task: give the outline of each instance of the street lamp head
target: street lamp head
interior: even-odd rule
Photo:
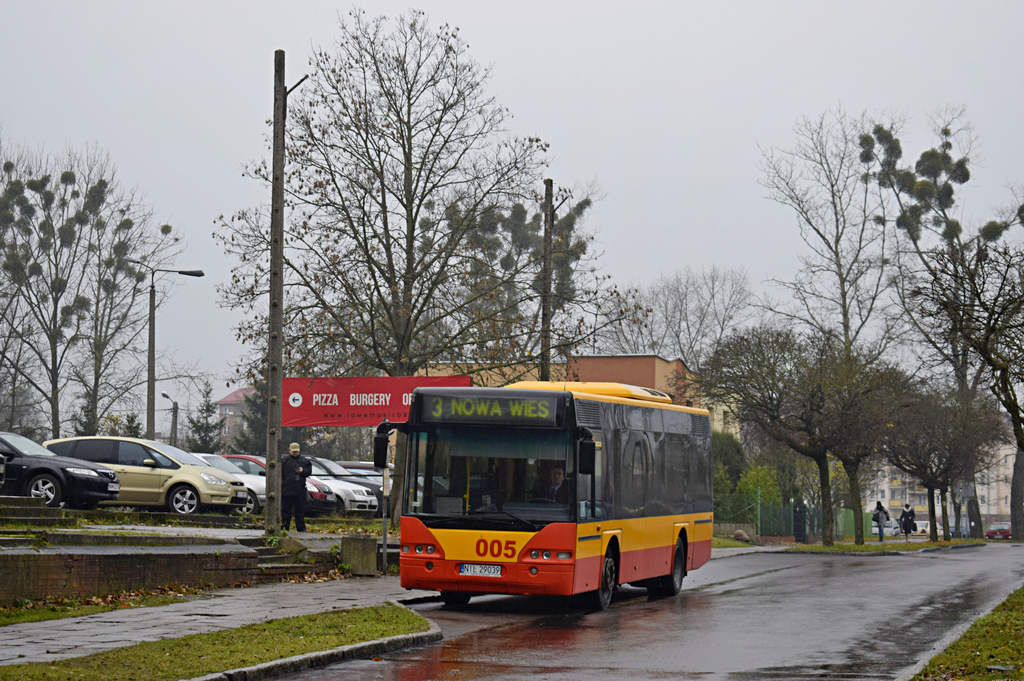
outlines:
[[[205,273],[201,270],[183,270],[181,271],[177,271],[177,273],[182,275],[194,277],[203,277]]]
[[[174,401],[173,400],[168,394],[166,391],[162,391],[161,394],[161,395],[163,398]]]

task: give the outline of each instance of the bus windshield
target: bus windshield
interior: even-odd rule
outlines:
[[[519,525],[524,529],[538,529],[549,522],[575,520],[576,499],[571,440],[568,431],[553,429],[456,426],[432,428],[409,433],[410,444],[404,504],[406,514],[415,515],[431,527],[474,528]]]

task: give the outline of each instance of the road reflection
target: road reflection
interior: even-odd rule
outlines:
[[[574,599],[492,596],[475,599],[467,606],[449,609],[434,604],[415,607],[442,627],[446,638],[441,644],[390,654],[387,659],[354,661],[289,677],[306,681],[333,679],[408,681],[491,679],[725,679],[733,681],[760,679],[895,679],[919,660],[926,660],[981,613],[988,610],[1021,584],[1020,566],[1023,551],[1019,545],[917,555],[872,557],[804,555],[743,556],[713,562],[688,579],[687,590],[675,598],[649,599],[644,589],[619,589],[608,612],[593,612]]]

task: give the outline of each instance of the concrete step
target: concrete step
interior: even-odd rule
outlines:
[[[87,521],[92,520],[122,522],[128,524],[144,524],[148,523],[159,524],[171,523],[183,526],[212,527],[234,527],[251,528],[255,527],[252,517],[239,515],[221,515],[207,514],[181,515],[173,513],[144,511],[114,511],[97,509],[88,511],[68,511],[69,514],[82,518]]]
[[[26,525],[34,527],[72,527],[78,524],[77,520],[68,518],[48,517],[16,516],[0,517],[0,525]]]
[[[258,555],[262,557],[267,556],[275,556],[279,553],[277,547],[260,546],[256,546],[255,550]]]
[[[303,563],[299,564],[292,563],[288,564],[272,563],[259,563],[257,567],[260,573],[260,579],[263,581],[275,581],[279,579],[291,576],[305,574],[316,571],[316,568],[312,565]]]
[[[258,537],[244,537],[237,540],[241,545],[253,548],[272,548],[270,547],[265,547],[264,544],[265,539],[262,535]]]
[[[275,564],[273,565],[286,564],[292,564],[296,561],[294,555],[288,554],[278,554],[260,554],[258,558],[258,564],[262,565]]]
[[[0,520],[7,517],[12,517],[16,516],[21,517],[29,516],[42,517],[63,517],[64,511],[60,508],[49,508],[44,505],[37,506],[0,506]]]
[[[0,536],[0,547],[25,546],[33,546],[39,539],[38,537],[28,536],[15,537],[5,536]]]
[[[45,499],[36,497],[12,496],[0,496],[0,507],[22,507],[45,508]]]

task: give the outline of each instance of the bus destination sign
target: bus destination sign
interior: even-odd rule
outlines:
[[[426,395],[422,416],[422,421],[453,423],[503,424],[552,426],[556,425],[556,396],[536,397],[499,397],[491,396],[469,397],[454,395]]]

